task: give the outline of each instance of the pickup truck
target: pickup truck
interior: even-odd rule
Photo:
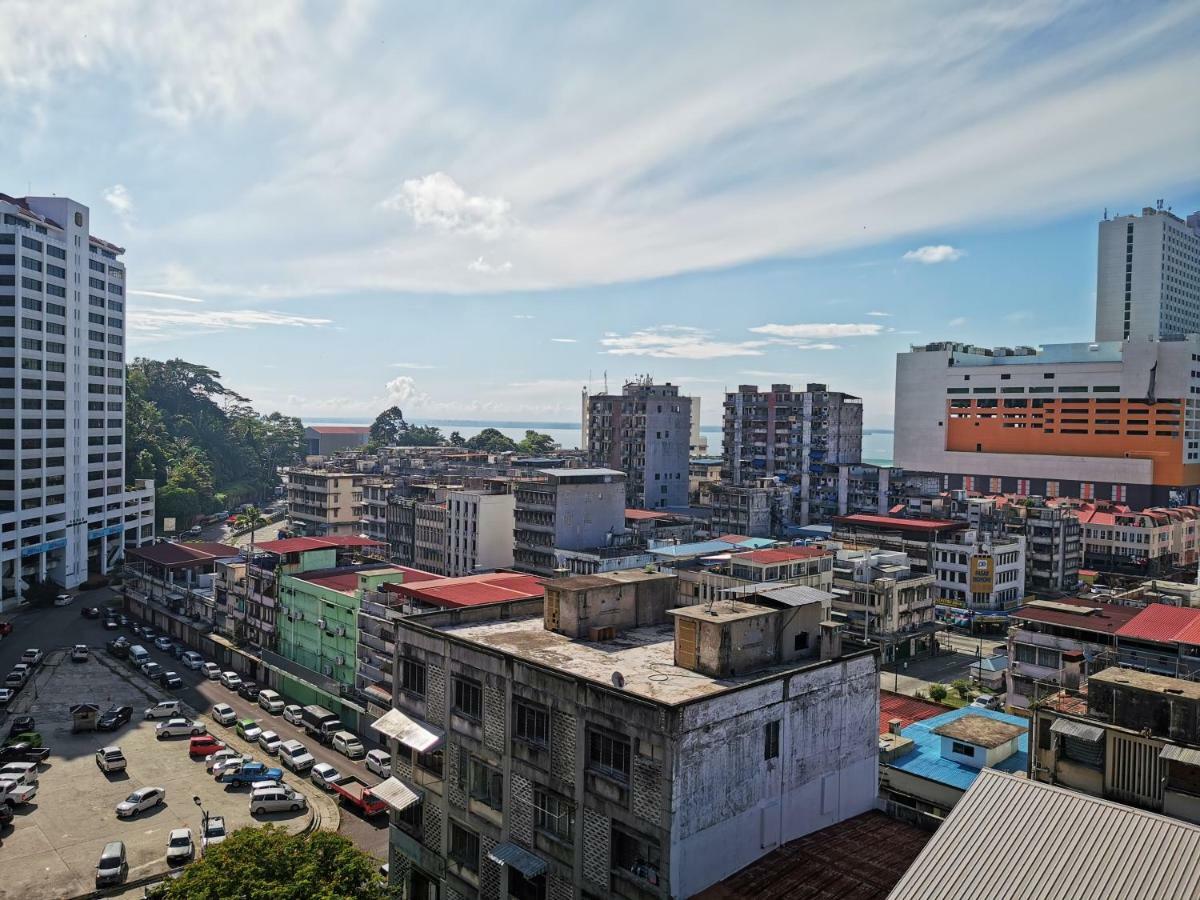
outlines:
[[[283,777],[283,771],[276,767],[269,768],[261,762],[252,762],[236,767],[232,767],[217,777],[217,781],[227,784],[252,784],[257,781],[272,780],[281,781]]]
[[[38,789],[37,784],[20,784],[15,781],[7,780],[0,780],[0,803],[6,804],[11,807],[23,805],[29,802],[36,796]]]
[[[351,775],[333,783],[332,788],[344,801],[360,810],[364,816],[374,816],[386,811],[388,807],[383,801],[375,797],[371,792],[371,786],[355,776]]]
[[[30,742],[19,742],[0,748],[0,764],[11,762],[31,762],[40,763],[47,759],[51,751],[49,747],[34,747]]]

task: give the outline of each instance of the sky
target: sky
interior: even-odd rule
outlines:
[[[1092,338],[1097,221],[1163,200],[1179,214],[1200,210],[1200,5],[1184,2],[800,3],[505,3],[501,4],[92,2],[71,5],[6,0],[0,22],[0,192],[66,195],[91,206],[93,232],[127,248],[129,355],[203,362],[260,407],[312,419],[371,416],[394,402],[412,419],[577,420],[580,394],[645,373],[702,397],[703,422],[719,423],[722,391],[744,384],[820,382],[863,397],[866,426],[891,427],[895,355],[914,343],[1040,344]]]

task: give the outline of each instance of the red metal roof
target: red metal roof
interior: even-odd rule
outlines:
[[[541,577],[526,574],[509,572],[497,572],[456,578],[444,578],[407,585],[393,585],[392,590],[416,600],[448,608],[470,606],[509,600],[531,599],[544,596],[545,591]]]
[[[830,551],[815,547],[790,547],[759,550],[735,555],[730,559],[734,562],[748,562],[764,564],[776,564],[816,558],[830,556]]]
[[[880,694],[879,721],[879,732],[888,732],[890,720],[894,718],[900,718],[902,728],[919,721],[948,712],[951,708],[936,703],[881,689]]]
[[[401,583],[408,584],[433,580],[439,580],[445,577],[433,573],[405,566],[389,564],[389,568],[396,570],[402,575],[402,581],[393,583],[386,583],[381,586],[381,590],[387,591],[396,590]]]
[[[337,426],[315,425],[307,427],[313,431],[322,434],[368,434],[371,429],[367,426]]]
[[[256,549],[278,554],[302,552],[320,549],[377,546],[384,546],[384,542],[350,535],[341,536],[311,537],[296,537],[264,542],[256,544]]]
[[[734,534],[723,534],[712,539],[736,545],[752,539],[751,536]]]
[[[1074,598],[1062,598],[1052,601],[1057,605],[1078,607],[1081,611],[1096,610],[1090,613],[1082,612],[1078,614],[1062,610],[1032,606],[1022,606],[1010,614],[1010,621],[1027,620],[1109,635],[1114,634],[1143,610],[1135,607]]]
[[[1123,637],[1167,643],[1175,642],[1178,636],[1186,627],[1195,623],[1200,616],[1200,609],[1177,607],[1159,603],[1154,603],[1143,609],[1116,632],[1119,637]]]
[[[854,514],[845,516],[837,516],[832,519],[839,524],[872,528],[931,533],[937,531],[960,530],[968,528],[968,523],[964,521],[936,519],[916,519],[866,514]]]
[[[128,548],[126,552],[128,556],[168,568],[192,565],[220,559],[231,559],[239,556],[241,552],[238,548],[212,542],[203,542],[194,544],[164,543]]]
[[[344,547],[386,546],[386,542],[353,535],[332,535],[320,537],[315,539],[325,542],[328,545]]]
[[[667,518],[671,518],[673,514],[642,509],[632,508],[625,508],[624,518],[631,520],[646,520]]]
[[[294,576],[299,580],[320,587],[350,595],[356,594],[358,586],[358,573],[353,571],[348,573],[317,574],[310,576],[302,575]]]

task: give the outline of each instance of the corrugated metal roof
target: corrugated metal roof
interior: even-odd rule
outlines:
[[[513,843],[503,842],[495,845],[487,854],[489,859],[501,865],[507,865],[517,869],[527,878],[534,878],[546,872],[548,867],[546,862],[541,858]]]
[[[1163,747],[1159,758],[1183,763],[1194,766],[1200,766],[1200,750],[1170,744]]]
[[[791,586],[774,588],[759,591],[758,596],[789,607],[798,607],[814,603],[830,603],[834,597],[832,593],[808,586],[800,585]]]
[[[697,542],[653,548],[649,550],[650,554],[675,558],[688,558],[719,553],[732,550],[736,545],[721,540],[711,540],[709,541]]]
[[[738,563],[744,563],[748,562],[767,565],[801,561],[807,559],[813,559],[832,555],[830,551],[823,548],[813,547],[789,547],[783,548],[756,550],[737,555],[733,560]]]
[[[1176,636],[1200,617],[1200,609],[1171,606],[1155,602],[1142,610],[1116,631],[1116,636],[1160,642],[1173,642]]]
[[[992,710],[968,707],[952,711],[914,723],[902,729],[902,734],[914,742],[913,750],[887,764],[895,769],[964,791],[969,788],[979,774],[979,769],[941,756],[942,738],[933,730],[961,717],[978,715],[1014,725],[1027,726],[1028,720]],[[1025,772],[1027,767],[1029,737],[1027,733],[1018,737],[1018,751],[996,765],[997,769],[1010,772]]]
[[[385,803],[395,812],[401,812],[422,800],[421,794],[396,777],[392,776],[370,789],[374,796]]]
[[[1200,879],[1200,827],[1069,790],[985,768],[893,890],[887,900],[1044,900],[1094,900],[1103,896],[1126,900],[1195,900]]]
[[[435,726],[413,719],[396,709],[392,709],[382,717],[372,723],[372,727],[386,736],[394,739],[420,752],[426,752],[441,743],[444,738],[444,732]]]
[[[1065,718],[1056,718],[1051,727],[1050,732],[1091,742],[1097,742],[1104,739],[1104,729]]]

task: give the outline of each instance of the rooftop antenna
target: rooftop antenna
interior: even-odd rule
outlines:
[[[1108,215],[1108,211],[1107,207],[1105,207],[1104,212],[1104,221],[1108,221],[1109,216]]]
[[[604,389],[604,394],[609,394],[608,388],[607,375],[607,371],[605,370],[603,371]]]

